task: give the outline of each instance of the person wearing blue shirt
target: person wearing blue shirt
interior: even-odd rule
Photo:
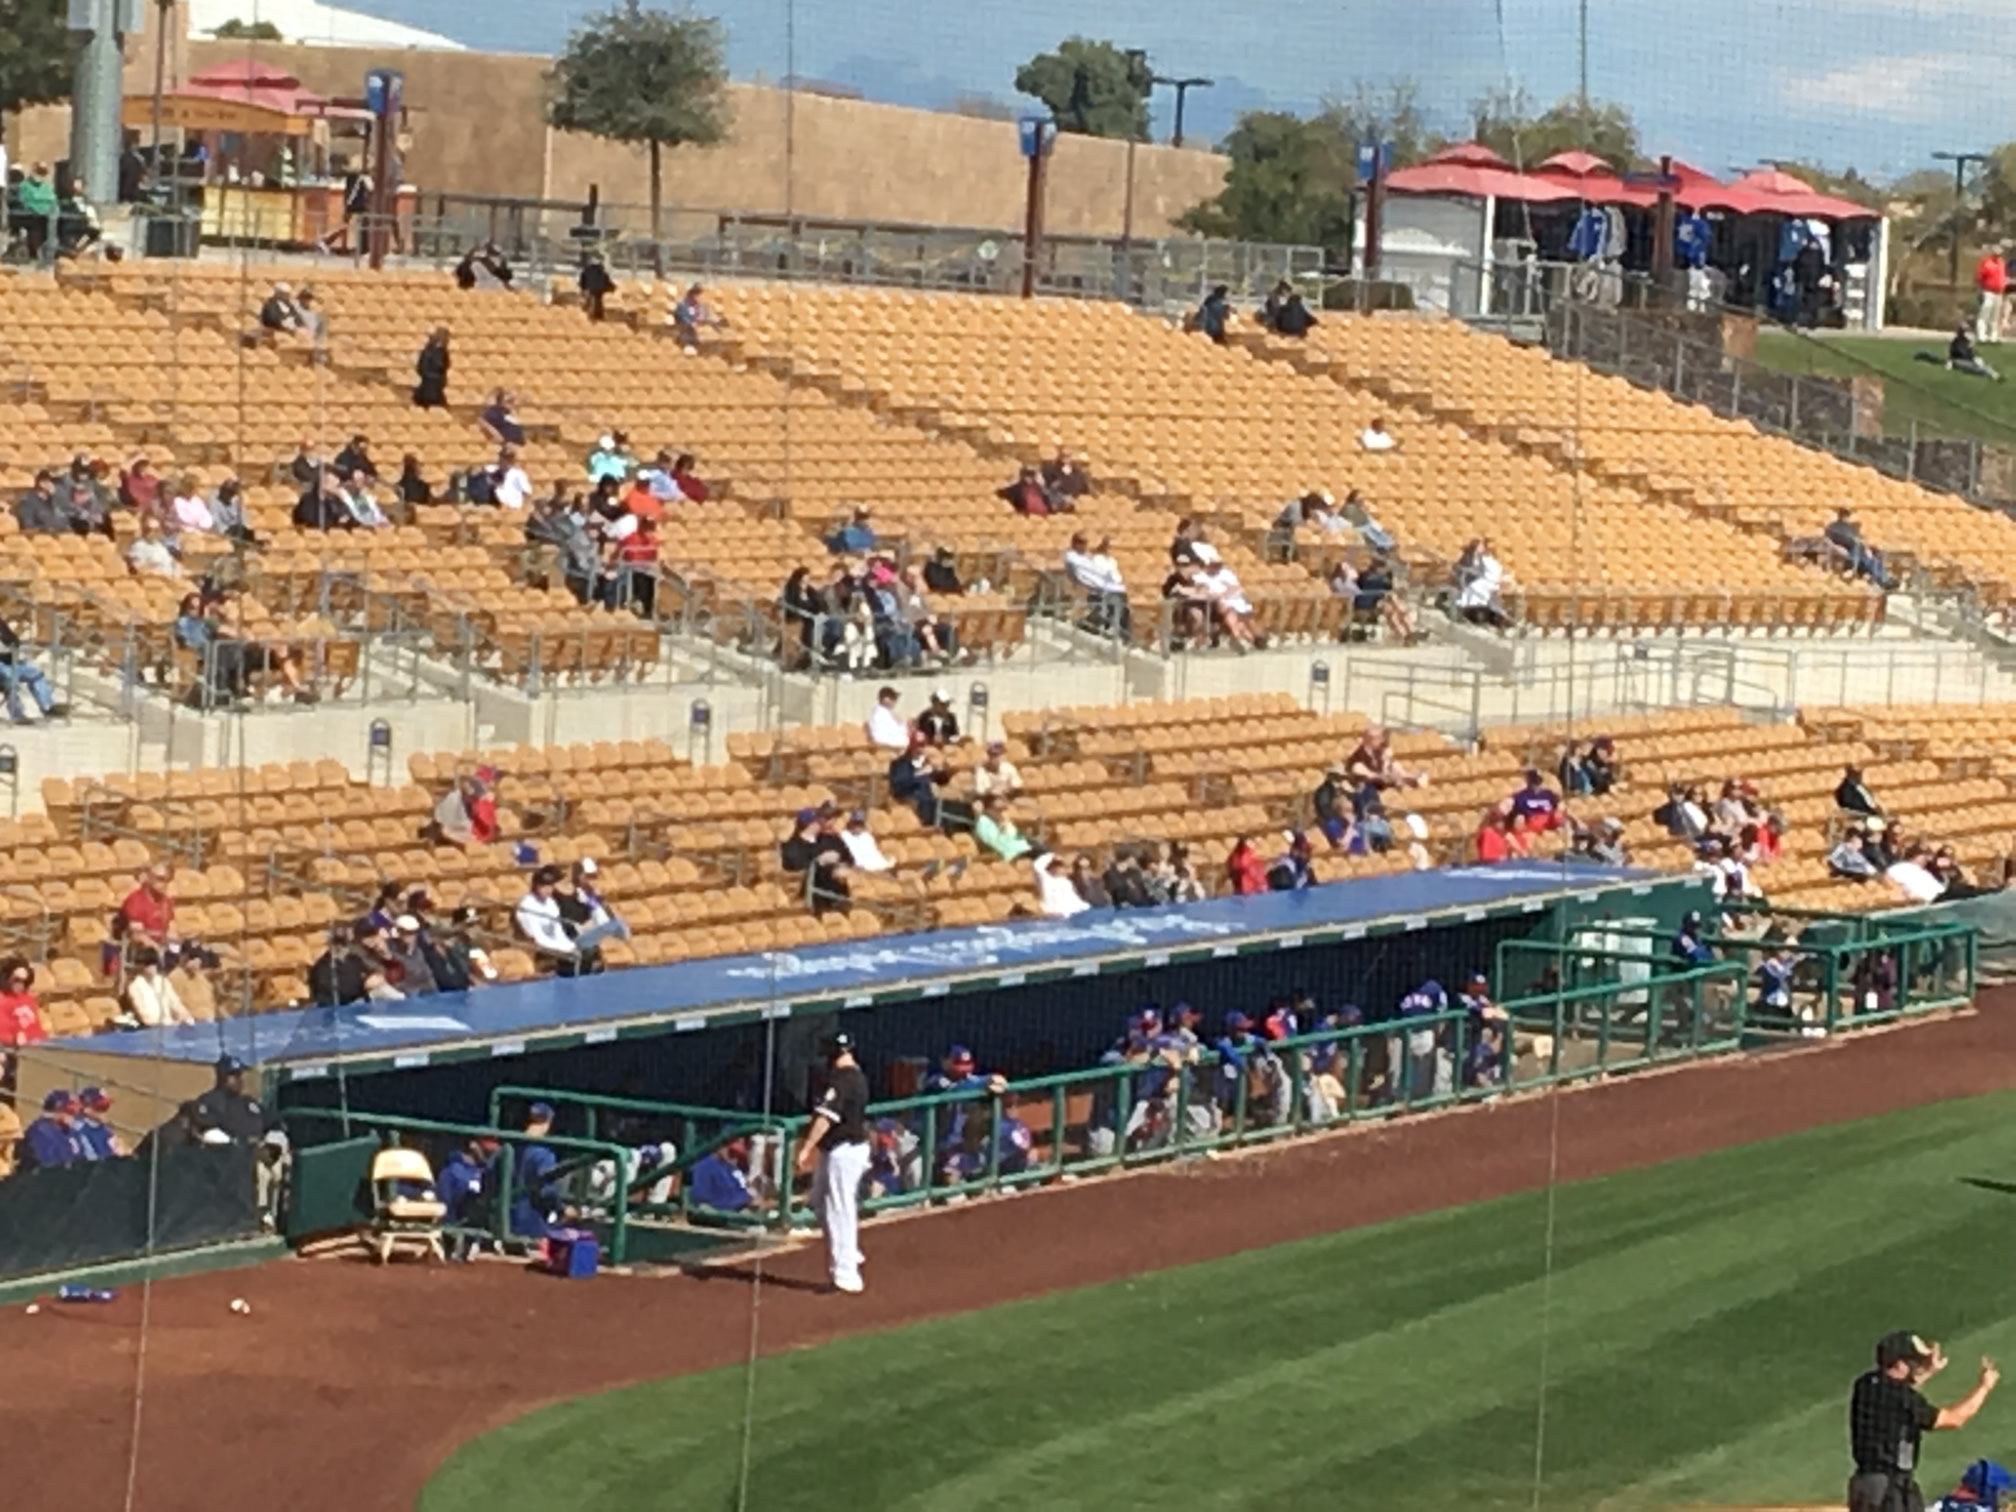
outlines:
[[[597,448],[590,456],[587,463],[587,474],[591,485],[604,482],[621,483],[627,478],[636,464],[627,451],[628,437],[619,431],[601,437]]]
[[[745,1170],[748,1142],[739,1138],[730,1141],[700,1158],[691,1168],[688,1191],[693,1202],[714,1211],[733,1213],[743,1211],[754,1204],[755,1197],[749,1186]]]
[[[1780,1022],[1788,1022],[1796,1017],[1793,997],[1794,979],[1798,963],[1798,952],[1792,941],[1783,938],[1758,965],[1756,974],[1757,986],[1756,1007],[1762,1017]]]
[[[827,540],[828,548],[837,554],[861,556],[873,552],[877,547],[878,539],[872,525],[871,512],[866,505],[855,507],[850,521],[837,529]]]
[[[552,1106],[537,1102],[530,1108],[524,1132],[530,1142],[519,1145],[510,1218],[512,1233],[522,1236],[544,1238],[555,1215],[564,1207],[564,1193],[555,1174],[560,1162],[557,1153],[540,1141],[550,1135],[555,1117]]]
[[[1401,998],[1397,1009],[1402,1031],[1396,1036],[1397,1046],[1389,1040],[1389,1054],[1399,1074],[1395,1077],[1401,1096],[1409,1100],[1431,1096],[1435,1092],[1440,1060],[1440,1026],[1409,1025],[1408,1021],[1429,1018],[1446,1012],[1449,1006],[1448,994],[1437,980],[1429,979]],[[1394,1048],[1401,1053],[1392,1056]]]
[[[1702,914],[1690,911],[1683,919],[1679,931],[1670,944],[1670,954],[1683,969],[1713,964],[1718,958],[1715,949],[1705,942]]]
[[[487,1221],[486,1205],[483,1200],[500,1145],[497,1140],[478,1137],[454,1151],[439,1172],[435,1191],[446,1209],[445,1222],[457,1226],[477,1226]]]
[[[42,1116],[30,1123],[24,1132],[21,1144],[22,1170],[58,1169],[86,1158],[74,1126],[78,1106],[76,1098],[68,1090],[52,1090],[44,1099]]]
[[[93,1161],[111,1160],[126,1154],[107,1116],[112,1105],[110,1097],[100,1087],[86,1087],[77,1097],[78,1113],[73,1128],[83,1159]]]

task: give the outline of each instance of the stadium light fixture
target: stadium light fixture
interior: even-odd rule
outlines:
[[[1171,146],[1180,148],[1184,141],[1184,121],[1187,95],[1190,89],[1215,87],[1215,79],[1200,76],[1178,77],[1155,75],[1150,85],[1174,88],[1176,97]]]
[[[1961,235],[1967,195],[1966,177],[1969,166],[1987,163],[1992,155],[1984,152],[1941,150],[1931,153],[1933,160],[1953,163],[1954,167],[1956,201],[1949,255],[1949,286],[1957,289],[1959,285]]]

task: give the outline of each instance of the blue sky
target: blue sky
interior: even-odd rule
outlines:
[[[1012,101],[1015,64],[1074,32],[1148,49],[1161,72],[1215,76],[1220,87],[1192,94],[1187,128],[1194,139],[1217,139],[1245,108],[1307,109],[1324,96],[1411,77],[1443,130],[1459,129],[1468,100],[1510,78],[1544,101],[1575,88],[1579,0],[1279,0],[1274,6],[1229,9],[1217,0],[1007,0],[700,0],[730,28],[732,72],[743,78],[800,74],[856,85],[872,98],[933,107],[967,91]],[[1715,173],[1773,158],[1803,158],[1889,176],[1927,166],[1934,148],[1980,148],[2016,138],[2016,92],[2005,84],[2016,64],[2016,0],[1588,0],[1591,90],[1632,105],[1648,151],[1671,151]],[[499,50],[552,52],[599,0],[339,0],[342,4]]]

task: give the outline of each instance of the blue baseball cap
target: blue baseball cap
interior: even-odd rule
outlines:
[[[74,1111],[77,1104],[76,1098],[68,1090],[56,1089],[49,1092],[43,1100],[42,1107],[44,1112]]]
[[[1203,1016],[1200,1010],[1186,1002],[1178,1002],[1171,1011],[1171,1020],[1189,1023],[1194,1023],[1201,1020]]]
[[[1251,1029],[1251,1018],[1243,1012],[1235,1010],[1227,1015],[1225,1022],[1225,1026],[1228,1032],[1241,1032]]]
[[[219,1056],[214,1065],[215,1073],[220,1079],[241,1074],[247,1069],[244,1063],[236,1057],[227,1053]]]
[[[956,1044],[948,1049],[945,1059],[950,1063],[971,1063],[975,1060],[973,1053],[967,1046]]]
[[[529,1120],[537,1121],[552,1121],[555,1116],[555,1110],[552,1105],[542,1101],[533,1103],[528,1111]]]

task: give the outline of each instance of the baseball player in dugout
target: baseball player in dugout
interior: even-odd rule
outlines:
[[[1855,1380],[1849,1408],[1849,1428],[1855,1471],[1848,1484],[1848,1512],[1923,1512],[1925,1504],[1916,1479],[1921,1439],[1925,1431],[1961,1429],[1977,1415],[2000,1379],[1994,1361],[1983,1358],[1979,1377],[1971,1392],[1953,1407],[1933,1407],[1920,1389],[1948,1363],[1939,1345],[1904,1330],[1886,1334],[1876,1345],[1875,1367]]]
[[[810,1122],[797,1155],[796,1171],[814,1174],[810,1203],[819,1214],[827,1245],[831,1286],[840,1293],[860,1293],[865,1289],[860,1270],[863,1262],[858,1240],[859,1200],[870,1157],[866,1112],[869,1100],[867,1079],[855,1059],[853,1037],[840,1032],[827,1043],[827,1075],[811,1089]]]

